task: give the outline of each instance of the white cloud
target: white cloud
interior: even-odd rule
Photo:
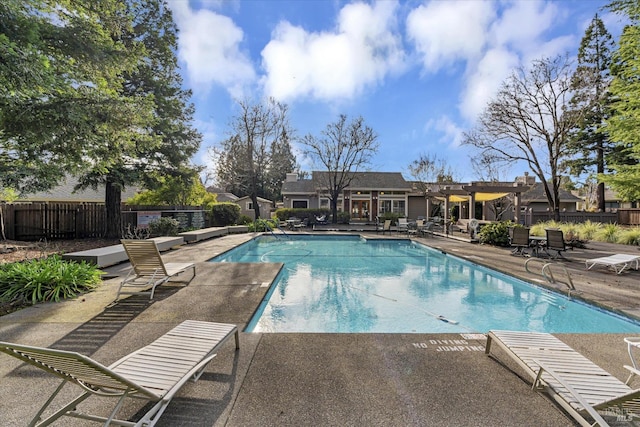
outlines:
[[[230,18],[205,9],[193,11],[190,7],[188,2],[175,0],[169,3],[176,22],[180,30],[179,37],[179,59],[185,62],[187,75],[192,86],[208,90],[212,84],[217,84],[226,88],[232,96],[241,98],[247,86],[256,81],[256,75],[249,57],[239,49],[245,34]]]
[[[284,101],[303,96],[324,100],[341,99],[349,99],[360,93],[367,87],[381,82],[387,75],[404,70],[404,55],[400,38],[397,33],[395,18],[396,2],[382,1],[371,5],[360,3],[349,4],[342,8],[338,16],[336,30],[329,32],[311,33],[286,21],[280,22],[272,33],[272,39],[262,51],[263,65],[266,74],[262,80],[266,94]]]
[[[496,93],[502,83],[511,73],[514,68],[522,65],[526,67],[534,60],[563,53],[576,43],[574,36],[560,36],[545,40],[545,34],[560,20],[566,16],[556,3],[537,0],[522,1],[431,1],[414,9],[407,17],[407,37],[414,42],[416,51],[420,56],[425,71],[435,72],[461,62],[466,67],[460,97],[459,109],[462,117],[469,121],[475,120]]]
[[[438,141],[440,146],[440,144],[452,147],[456,147],[460,146],[462,142],[464,129],[458,126],[450,117],[443,115],[436,119],[432,119],[427,122],[424,129],[428,132],[434,130],[442,134],[442,136]]]
[[[514,53],[506,49],[497,48],[489,50],[485,53],[481,60],[473,65],[473,71],[468,77],[465,82],[465,86],[462,93],[459,108],[462,114],[467,120],[472,121],[485,109],[487,104],[495,95],[503,82],[520,63],[519,57]]]
[[[546,31],[553,26],[555,20],[559,12],[556,4],[533,0],[527,1],[517,1],[509,3],[507,7],[498,19],[493,24],[489,30],[491,37],[493,46],[511,46],[513,49],[521,51],[530,49],[535,47],[540,36]]]
[[[485,1],[433,1],[414,9],[407,17],[407,37],[414,42],[416,50],[421,55],[425,70],[434,72],[447,67],[458,60],[465,60],[475,57],[481,53],[486,42],[488,25],[494,17],[493,2]]]

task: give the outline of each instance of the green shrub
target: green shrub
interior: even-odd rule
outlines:
[[[241,215],[238,220],[238,223],[244,225],[251,225],[254,221],[255,220],[247,215]]]
[[[248,225],[249,232],[262,232],[271,231],[277,228],[278,224],[277,220],[273,219],[266,220],[264,219],[259,219],[246,225]]]
[[[169,217],[163,217],[149,222],[149,229],[150,235],[155,236],[176,236],[179,231],[179,221],[173,218]]]
[[[620,227],[616,224],[605,224],[603,228],[600,231],[598,235],[598,240],[607,242],[612,243],[617,243],[618,235],[620,231]]]
[[[101,281],[101,272],[96,266],[83,262],[64,261],[58,254],[47,258],[20,262],[0,264],[0,301],[12,303],[36,303],[46,301],[58,301],[62,299],[74,298],[79,294],[94,289]]]
[[[240,217],[240,206],[234,203],[228,202],[223,202],[212,205],[211,214],[211,218],[214,226],[226,226],[238,224]]]
[[[580,235],[582,239],[587,240],[593,240],[602,226],[602,224],[598,222],[593,222],[589,220],[583,223],[578,226]]]
[[[619,243],[629,245],[633,245],[640,246],[640,227],[636,227],[626,230],[622,230],[619,234],[617,241]]]
[[[510,221],[502,221],[485,225],[482,227],[478,234],[478,239],[480,243],[489,244],[497,246],[509,246],[509,227],[520,227],[520,225],[516,225]]]

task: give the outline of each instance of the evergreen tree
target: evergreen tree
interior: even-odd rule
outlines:
[[[122,74],[136,67],[141,50],[138,43],[125,44],[121,36],[131,28],[131,21],[118,0],[33,0],[26,2],[19,0],[7,0],[0,3],[0,108],[0,184],[25,193],[54,186],[67,172],[76,173],[87,160],[93,158],[92,148],[100,143],[105,131],[113,122],[122,135],[143,121],[147,105],[144,97],[125,98],[121,94]]]
[[[626,164],[618,163],[612,166],[616,173],[608,175],[604,174],[599,177],[611,186],[625,200],[632,201],[640,199],[640,150],[640,75],[638,71],[640,67],[640,3],[634,0],[616,0],[609,5],[610,9],[629,18],[630,24],[626,25],[621,35],[617,49],[614,53],[611,71],[613,78],[610,89],[612,96],[612,113],[606,122],[606,129],[611,140],[616,142],[629,157],[631,161]]]
[[[566,148],[573,157],[565,163],[573,175],[581,175],[586,172],[604,173],[609,155],[614,150],[615,144],[609,142],[607,132],[603,130],[604,123],[609,105],[609,87],[611,80],[609,70],[611,63],[611,51],[613,47],[612,37],[605,27],[601,19],[596,15],[586,30],[578,52],[578,64],[572,78],[572,83],[574,94],[570,104],[573,109],[580,110],[580,120],[572,131]],[[605,186],[603,182],[598,185],[596,193],[597,206],[600,211],[605,212]]]
[[[186,189],[192,183],[194,168],[188,167],[189,158],[199,149],[201,135],[192,127],[194,108],[190,102],[191,92],[182,89],[182,80],[179,74],[176,55],[177,47],[177,29],[171,13],[164,0],[149,0],[142,2],[127,2],[127,11],[134,19],[132,30],[123,36],[127,45],[143,44],[144,54],[136,68],[123,74],[122,97],[134,99],[141,96],[151,99],[150,109],[151,113],[140,126],[136,135],[128,134],[124,139],[117,133],[110,134],[104,140],[93,159],[93,167],[81,177],[81,187],[104,185],[106,193],[105,200],[107,213],[106,236],[117,237],[121,234],[121,192],[127,186],[141,182],[146,188],[152,189],[165,182],[164,176],[170,177],[173,182],[181,182]]]
[[[271,145],[269,156],[270,159],[267,166],[267,172],[265,175],[265,192],[264,197],[270,200],[279,201],[282,199],[281,192],[283,182],[286,178],[286,174],[293,172],[296,168],[296,159],[292,151],[289,138],[289,134],[285,131],[279,140],[274,141]]]

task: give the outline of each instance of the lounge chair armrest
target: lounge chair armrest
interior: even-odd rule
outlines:
[[[640,376],[640,370],[637,369],[632,366],[626,365],[622,366],[630,372],[630,374],[628,378],[625,383],[626,384],[628,385],[633,377],[636,376]]]
[[[543,372],[545,372],[551,376],[570,392],[571,394],[589,414],[599,426],[607,426],[609,425],[595,409],[570,385],[557,373],[540,361],[535,359],[534,361],[540,368],[532,387],[534,390],[538,388]]]

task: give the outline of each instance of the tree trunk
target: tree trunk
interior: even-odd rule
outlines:
[[[121,187],[117,185],[108,178],[105,187],[105,203],[106,213],[105,236],[107,238],[117,239],[121,237],[121,230],[122,226],[121,221]]]
[[[596,197],[598,208],[600,212],[605,212],[606,208],[605,197],[605,186],[604,182],[599,182],[597,188]],[[597,148],[597,157],[596,161],[597,165],[597,174],[604,174],[605,170],[604,165],[604,150],[602,145],[602,141],[599,141]]]
[[[257,198],[257,196],[254,191],[254,193],[251,196],[252,204],[253,202],[254,214],[254,220],[258,220],[260,217],[260,210]]]

